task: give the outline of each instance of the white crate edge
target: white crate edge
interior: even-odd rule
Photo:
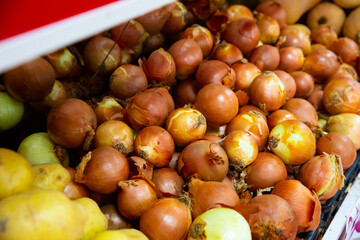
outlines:
[[[175,1],[173,0],[125,0],[112,3],[65,19],[21,34],[4,40],[0,41],[0,74],[27,61],[80,41],[128,20],[139,16],[150,11]]]

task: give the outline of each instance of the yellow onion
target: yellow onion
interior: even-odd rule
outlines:
[[[0,132],[3,131],[10,129],[14,127],[20,122],[23,117],[24,113],[24,104],[10,96],[8,93],[0,91]]]

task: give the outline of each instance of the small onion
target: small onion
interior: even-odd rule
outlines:
[[[71,73],[72,72],[76,70],[78,63],[78,61],[75,54],[70,51],[69,48],[64,47],[58,50],[45,55],[44,58],[50,63],[54,70],[56,75],[56,78],[61,78],[65,77]]]
[[[305,99],[309,97],[313,91],[314,89],[314,84],[315,84],[312,78],[308,78],[304,77],[305,78],[297,77],[299,78],[294,78],[296,85],[296,92],[294,97],[297,98],[303,98]]]
[[[313,92],[312,92],[310,96],[307,99],[307,101],[311,103],[317,111],[320,111],[326,109],[324,108],[323,99],[323,90],[317,90]]]
[[[317,126],[318,121],[318,117],[316,109],[315,109],[311,103],[304,99],[300,98],[295,98],[288,100],[284,106],[281,108],[288,111],[294,114],[297,120],[302,121],[302,122],[311,124],[313,126]]]
[[[203,56],[206,57],[209,55],[213,47],[214,43],[214,38],[208,28],[196,24],[192,26],[185,29],[182,33],[180,37],[180,39],[193,38],[199,45],[203,53]]]
[[[342,61],[349,64],[355,66],[357,58],[358,57],[360,56],[360,52],[359,54],[360,48],[358,44],[358,43],[351,39],[346,37],[342,37],[333,42],[328,48],[340,57]]]
[[[325,45],[327,47],[328,47],[339,38],[336,32],[332,26],[331,25],[323,24],[322,24],[312,29],[311,34],[311,39],[313,43],[317,43]]]
[[[345,178],[343,174],[343,170],[340,158],[338,155],[330,154],[331,155],[326,154],[322,155],[318,155],[312,158],[299,168],[298,178],[303,184],[317,195],[321,201],[325,201],[329,199],[335,195],[337,191],[343,187]]]
[[[252,163],[246,167],[244,171],[246,172],[245,180],[247,184],[251,186],[249,190],[255,191],[259,189],[262,189],[275,186],[278,183],[282,181],[287,179],[287,171],[285,165],[281,159],[274,154],[267,152],[260,152]]]
[[[176,196],[180,196],[183,192],[183,190],[184,180],[176,170],[168,167],[163,167],[165,168],[159,168],[154,170],[152,178],[152,181],[159,190],[164,193],[168,193],[173,195]]]
[[[268,44],[263,44],[263,45],[256,47],[251,53],[250,58],[249,56],[249,61],[254,64],[262,71],[272,71],[276,69],[279,65],[280,61],[280,57],[279,50],[278,48]]]
[[[126,111],[116,100],[114,97],[106,96],[101,100],[101,101],[96,103],[95,107],[93,109],[96,116],[97,121],[97,125],[99,125],[104,122],[107,121],[111,120],[115,120],[127,122]]]
[[[268,145],[271,151],[283,160],[285,164],[292,165],[298,165],[304,163],[315,155],[316,147],[316,140],[314,135],[309,127],[302,122],[298,120],[285,120],[276,125],[271,131],[269,135]]]
[[[272,194],[279,196],[286,200],[292,207],[295,212],[298,222],[298,228],[297,233],[315,230],[319,226],[321,213],[321,205],[319,200],[317,196],[306,187],[298,180],[286,180],[276,184],[273,190]]]
[[[225,13],[228,18],[228,21],[231,22],[242,18],[246,18],[250,20],[255,21],[255,20],[254,16],[252,12],[247,6],[238,4],[233,4],[225,9]]]
[[[117,182],[128,179],[129,171],[129,166],[126,158],[123,154],[111,147],[100,147],[86,154],[83,158],[77,169],[75,177],[75,182],[83,183],[91,190],[101,194],[109,194],[114,192],[118,189]]]
[[[132,225],[130,221],[120,214],[117,208],[114,204],[109,204],[101,207],[100,208],[100,209],[107,219],[108,221],[108,229],[106,230],[116,230],[121,229],[132,228]]]
[[[111,34],[111,38],[115,41],[117,41],[118,45],[122,48],[126,48],[133,49],[138,46],[142,46],[142,43],[147,39],[149,35],[145,30],[143,26],[138,22],[133,19],[129,21],[129,24],[126,22],[112,28],[111,28],[110,32]],[[120,39],[119,35],[121,35]]]
[[[275,44],[278,39],[280,35],[280,27],[276,19],[271,16],[264,14],[260,12],[257,12],[256,17],[257,20],[256,23],[259,28],[260,32],[260,41],[265,44]]]
[[[21,102],[15,99],[7,93],[0,90],[0,132],[8,130],[14,127],[20,122],[24,115],[24,104]]]
[[[191,224],[191,215],[189,207],[184,203],[174,198],[161,198],[156,201],[148,208],[144,211],[140,218],[140,231],[144,233],[150,240],[166,240],[170,237],[174,240],[181,240],[185,238],[187,234],[189,228]]]
[[[234,63],[243,59],[243,55],[241,51],[238,47],[233,44],[229,43],[225,41],[223,41],[216,45],[212,56],[212,59],[222,61],[230,65],[234,64]]]
[[[157,198],[156,192],[155,192],[150,184],[146,181],[142,179],[131,179],[133,180],[120,181],[117,185],[121,188],[118,190],[117,201],[117,206],[120,213],[125,217],[132,220],[139,219],[141,215],[145,209],[152,205],[152,204]]]
[[[261,74],[261,70],[254,64],[249,62],[239,62],[232,65],[233,70],[234,69],[236,76],[235,86],[235,90],[245,90],[249,88],[252,82],[257,76]]]
[[[176,108],[183,107],[188,104],[193,104],[195,101],[197,92],[196,88],[196,84],[194,80],[190,79],[186,79],[188,80],[179,81],[175,87],[174,87],[172,95],[176,106]]]
[[[166,6],[166,10],[170,12],[170,15],[162,29],[162,32],[167,35],[174,35],[182,30],[186,27],[187,19],[186,20],[187,12],[188,12],[187,8],[182,2],[178,1],[171,3]]]
[[[278,124],[283,121],[285,120],[296,119],[295,115],[289,111],[282,109],[278,109],[270,114],[267,119],[268,126],[270,131]]]
[[[282,48],[279,50],[280,60],[279,65],[279,69],[287,72],[291,72],[295,71],[300,70],[303,65],[304,59],[304,55],[301,49],[296,47],[293,47],[289,46],[291,47],[286,47]]]
[[[146,55],[150,54],[154,51],[165,46],[165,40],[166,42],[165,35],[162,33],[157,33],[159,34],[152,35],[147,38],[144,42],[143,44],[144,54]]]
[[[258,12],[263,13],[276,19],[278,23],[280,28],[283,28],[286,24],[286,10],[280,3],[273,1],[265,1],[267,2],[263,2],[258,5],[255,10]]]
[[[152,164],[157,167],[161,167],[168,164],[175,150],[175,146],[174,141],[169,132],[162,128],[158,126],[149,126],[141,130],[137,135],[134,142],[134,152],[139,156]]]
[[[145,31],[151,35],[154,35],[160,32],[164,26],[166,22],[170,16],[170,13],[166,7],[161,7],[142,15],[134,19],[144,27]]]
[[[282,42],[281,41],[280,48],[287,47],[296,47],[300,48],[303,52],[305,56],[310,52],[311,48],[311,42],[309,34],[305,30],[298,26],[294,24],[292,25],[288,25],[282,28],[281,30],[279,39],[283,38],[286,40]]]
[[[225,177],[228,171],[229,162],[228,157],[225,151],[219,144],[206,140],[199,140],[189,144],[181,151],[177,164],[177,168],[181,175],[186,179],[190,179],[191,177],[195,177],[201,179],[205,181],[222,181]]]
[[[63,192],[64,192],[66,196],[72,200],[78,199],[80,198],[89,197],[89,191],[87,187],[83,184],[75,182],[75,178],[76,170],[73,168],[69,167],[65,167],[65,168],[69,173],[70,177],[70,181],[69,182],[65,188]]]
[[[50,138],[57,144],[63,147],[72,148],[76,148],[82,146],[86,149],[89,145],[89,141],[93,138],[97,124],[96,116],[92,108],[83,101],[78,99],[70,98],[65,100],[51,109],[47,117],[47,130]]]
[[[257,113],[259,113],[266,121],[267,117],[265,113],[259,108],[253,105],[245,105],[239,108],[238,116],[240,114],[249,112],[254,111]]]
[[[165,129],[169,132],[173,139],[176,145],[181,146],[185,146],[190,143],[200,139],[204,136],[207,128],[206,120],[204,116],[198,110],[189,108],[178,108],[169,114],[165,124]]]
[[[285,87],[286,93],[286,100],[292,99],[294,96],[296,92],[296,84],[294,78],[288,73],[282,70],[275,70],[274,72],[279,78],[281,80]]]

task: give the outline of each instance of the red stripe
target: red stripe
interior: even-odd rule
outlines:
[[[17,35],[60,20],[79,14],[116,1],[117,0],[89,0],[85,1],[69,0],[54,1],[50,0],[0,0],[0,40]]]

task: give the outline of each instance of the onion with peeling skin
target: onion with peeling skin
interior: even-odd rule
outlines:
[[[148,162],[144,159],[136,156],[132,156],[128,158],[129,168],[129,179],[131,179],[133,177],[140,176],[144,176],[148,179],[152,179],[153,173],[153,168],[154,168],[153,164],[152,164]]]
[[[270,44],[274,45],[278,39],[280,35],[280,28],[279,24],[276,19],[271,16],[264,14],[260,12],[257,12],[256,17],[256,23],[259,28],[260,32],[260,41],[265,44]]]
[[[99,125],[104,122],[107,121],[112,120],[116,120],[120,121],[127,122],[126,111],[116,100],[115,98],[109,96],[105,96],[100,102],[97,102],[93,109],[97,119],[97,124]]]
[[[233,44],[229,43],[225,41],[223,41],[218,44],[218,45],[215,46],[214,54],[213,52],[212,59],[222,61],[230,65],[234,64],[234,63],[239,61],[243,59],[243,55],[241,51],[238,47]]]
[[[302,122],[311,124],[313,126],[317,126],[318,124],[318,117],[317,112],[313,105],[311,103],[304,99],[300,98],[295,98],[288,100],[284,106],[281,108],[288,111],[294,114],[297,120],[302,121]]]
[[[65,167],[65,168],[69,173],[70,177],[70,181],[69,182],[65,188],[63,192],[64,192],[66,196],[72,200],[81,198],[85,197],[89,197],[89,191],[87,187],[83,184],[75,182],[75,178],[76,170],[73,168],[69,167]]]
[[[292,120],[290,119],[296,120],[296,118],[294,114],[289,111],[288,111],[284,109],[278,109],[270,114],[267,119],[268,126],[270,131],[278,124],[283,121],[286,120]]]
[[[261,74],[261,72],[259,68],[254,64],[246,61],[242,62],[238,62],[232,65],[233,70],[234,69],[236,76],[235,86],[235,90],[245,90],[249,88],[252,82],[257,76]]]
[[[287,14],[285,9],[281,4],[274,1],[266,1],[268,2],[263,2],[258,5],[255,10],[258,12],[260,12],[272,17],[276,19],[278,23],[280,28],[283,28],[286,24],[286,14]]]
[[[193,38],[199,45],[203,53],[203,56],[206,57],[208,56],[213,48],[214,42],[214,38],[210,31],[206,27],[199,25],[195,24],[190,27],[186,28],[182,33],[180,37],[180,39]]]
[[[159,168],[154,170],[152,178],[152,181],[159,190],[164,193],[171,194],[175,196],[180,196],[183,192],[183,190],[184,180],[176,170],[168,167],[163,167],[165,168]],[[161,194],[158,194],[159,198]]]

